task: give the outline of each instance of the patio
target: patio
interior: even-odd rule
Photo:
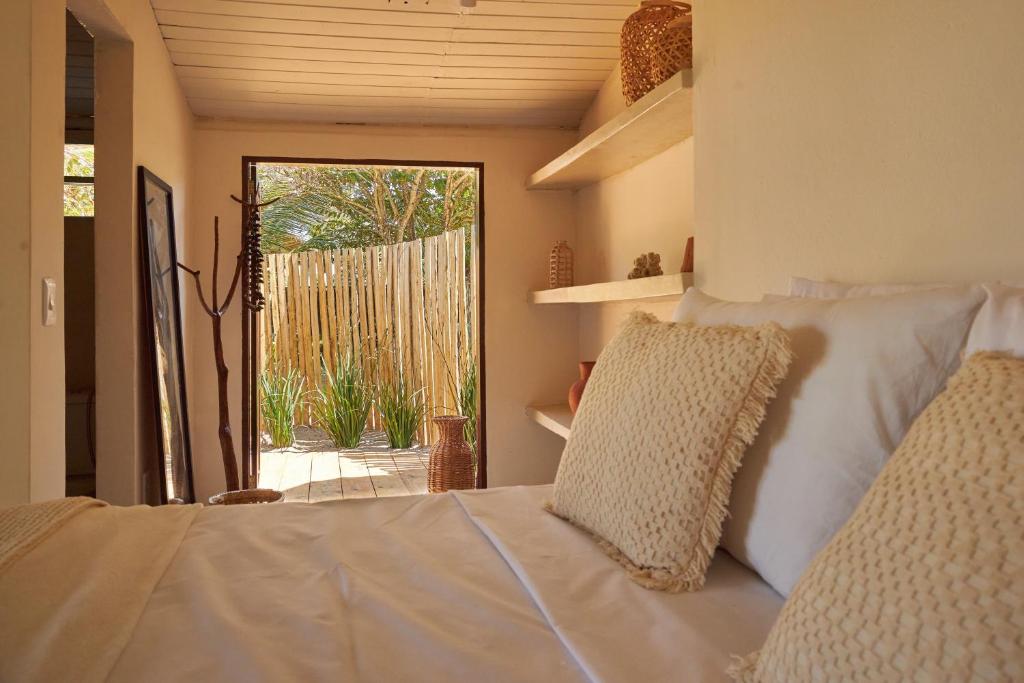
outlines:
[[[338,449],[322,431],[304,426],[295,428],[296,441],[290,448],[261,451],[259,486],[282,490],[285,502],[315,502],[327,500],[384,497],[427,493],[428,448],[390,449],[383,432],[367,432],[357,449]]]

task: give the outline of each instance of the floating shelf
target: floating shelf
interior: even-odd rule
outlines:
[[[585,186],[629,169],[692,136],[692,70],[683,70],[654,89],[623,112],[594,131],[566,152],[530,176],[527,182],[527,189],[565,189]]]
[[[677,297],[693,284],[693,273],[677,273],[673,274],[628,280],[590,284],[570,287],[533,291],[529,293],[529,302],[539,304],[591,303],[623,301]]]
[[[534,421],[563,438],[568,438],[573,417],[568,404],[558,404],[556,405],[530,406],[526,407],[526,414]]]

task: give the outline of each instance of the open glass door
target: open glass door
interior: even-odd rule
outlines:
[[[482,164],[323,160],[284,158],[244,158],[243,171],[248,206],[243,217],[245,249],[250,260],[244,289],[253,299],[243,313],[244,476],[247,486],[281,489],[287,500],[313,501],[326,499],[426,493],[429,448],[441,432],[433,417],[453,414],[467,418],[463,433],[473,450],[476,486],[487,486],[484,428]]]

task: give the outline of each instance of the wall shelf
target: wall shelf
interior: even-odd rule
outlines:
[[[585,186],[629,169],[692,136],[692,101],[693,79],[692,70],[684,70],[673,76],[636,102],[623,112],[594,131],[566,152],[530,176],[527,182],[527,189],[567,189]]]
[[[526,415],[545,428],[564,438],[568,438],[573,416],[567,403],[554,405],[530,406],[526,408]]]
[[[529,302],[538,304],[594,303],[677,297],[693,284],[693,273],[676,273],[666,275],[628,280],[599,283],[554,289],[533,291],[529,293]]]

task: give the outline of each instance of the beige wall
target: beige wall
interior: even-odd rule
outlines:
[[[578,131],[579,137],[584,137],[627,108],[627,104],[622,93],[621,65],[617,64],[596,95],[581,120]]]
[[[151,499],[157,483],[156,473],[147,473],[155,464],[149,356],[140,322],[145,310],[139,282],[139,236],[136,214],[136,167],[142,164],[173,186],[180,253],[184,254],[194,119],[178,83],[148,0],[70,0],[69,7],[96,37],[96,83],[97,213],[96,217],[97,439],[97,496],[123,505]]]
[[[576,313],[528,305],[526,291],[545,285],[548,252],[555,239],[575,239],[572,198],[566,193],[527,192],[524,186],[527,175],[573,143],[574,134],[560,131],[498,129],[444,129],[213,123],[199,122],[195,136],[188,260],[207,275],[210,271],[213,217],[220,215],[223,244],[235,246],[240,242],[240,211],[229,195],[239,193],[242,155],[414,160],[481,161],[485,164],[486,315],[488,476],[490,485],[548,482],[552,479],[563,441],[526,419],[523,408],[532,401],[558,401],[574,378]],[[207,496],[224,488],[217,437],[217,403],[210,326],[203,313],[193,305],[191,323],[192,350],[189,383],[193,406],[192,434],[199,496]],[[240,307],[236,300],[225,322],[225,343],[229,352],[231,416],[236,435],[236,447],[240,447]],[[222,291],[226,290],[230,267],[223,267]],[[226,266],[231,262],[229,253],[222,253]]]
[[[682,142],[632,169],[575,192],[578,231],[576,243],[572,245],[576,252],[576,283],[585,283],[625,279],[637,255],[651,251],[661,253],[664,273],[679,272],[686,240],[693,232],[693,139]],[[631,310],[645,310],[663,318],[669,317],[675,302],[658,301],[580,305],[578,350],[579,360],[593,360],[617,330],[620,323]],[[621,90],[620,71],[616,67],[584,116],[579,132],[582,137],[627,108]]]
[[[693,178],[693,139],[678,144],[629,171],[581,189],[576,193],[579,262],[576,280],[581,283],[626,279],[635,257],[644,252],[654,251],[661,255],[664,273],[676,273],[680,270],[686,239],[694,233]],[[580,307],[579,353],[581,360],[593,360],[618,329],[621,322],[632,310],[645,310],[663,319],[669,319],[676,301],[655,301],[593,304]]]
[[[1024,40],[1024,4],[1016,0],[988,0],[967,4],[945,0],[906,0],[899,2],[792,0],[770,3],[711,0],[696,5],[695,97],[697,276],[713,295],[754,299],[765,291],[785,291],[788,275],[859,281],[948,281],[1024,277]]]
[[[6,246],[0,253],[0,371],[4,384],[0,399],[0,433],[4,434],[4,451],[0,458],[0,504],[24,503],[64,496],[64,473],[63,244],[62,187],[64,6],[52,0],[16,0],[5,4],[0,31],[0,63],[4,63],[4,96],[0,105],[0,132],[5,161],[0,172],[0,187],[4,187],[4,211],[0,213],[0,225]],[[42,326],[42,278],[52,277],[57,284],[58,317],[55,326]]]

